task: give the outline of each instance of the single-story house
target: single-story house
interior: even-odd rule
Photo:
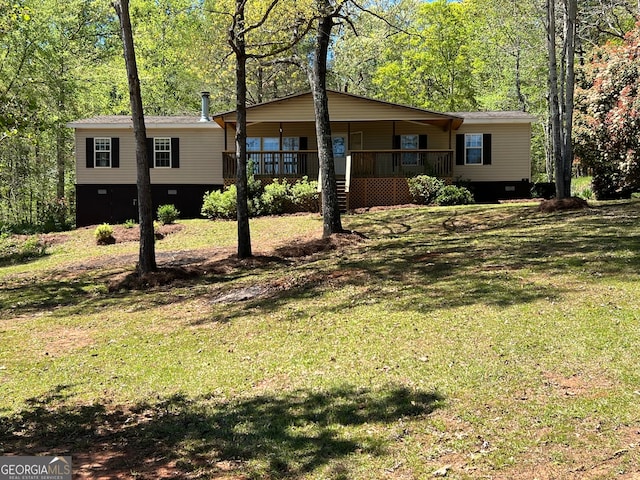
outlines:
[[[462,182],[473,190],[477,202],[492,200],[529,196],[531,172],[531,126],[536,117],[518,111],[441,113],[330,90],[329,104],[337,180],[345,209],[410,203],[406,178],[420,174],[437,176],[449,182]],[[154,207],[168,203],[175,205],[185,217],[198,217],[204,193],[233,183],[236,175],[234,144],[236,111],[208,116],[208,94],[204,92],[200,116],[149,116],[145,118],[148,138],[148,149]],[[135,143],[131,117],[126,116],[102,116],[71,122],[68,126],[75,130],[77,226],[102,222],[116,223],[137,218]],[[247,148],[256,176],[265,182],[272,178],[318,178],[318,160],[313,108],[311,93],[307,92],[247,107],[248,133]]]

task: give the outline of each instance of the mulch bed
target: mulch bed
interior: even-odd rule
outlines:
[[[587,201],[581,198],[577,197],[569,197],[571,198],[556,199],[544,200],[540,203],[538,210],[542,212],[549,213],[558,211],[571,210],[576,210],[589,208]]]
[[[219,255],[204,261],[193,259],[191,251],[171,252],[171,262],[167,265],[160,265],[157,271],[151,272],[141,276],[134,272],[115,276],[108,283],[108,290],[112,292],[122,290],[144,290],[150,288],[180,284],[202,276],[213,274],[228,274],[232,271],[257,268],[276,263],[288,263],[293,259],[312,256],[321,253],[338,250],[358,244],[366,238],[357,232],[346,232],[325,238],[295,239],[289,244],[275,248],[272,255],[255,255],[246,259],[239,259],[235,254]]]

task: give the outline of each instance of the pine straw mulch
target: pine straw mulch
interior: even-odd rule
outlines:
[[[192,279],[212,274],[228,274],[234,271],[264,267],[280,263],[289,263],[293,260],[309,257],[327,252],[340,250],[358,244],[366,238],[362,234],[355,232],[345,232],[324,238],[300,237],[293,239],[286,245],[276,246],[271,252],[262,252],[245,259],[241,259],[230,249],[221,249],[213,250],[203,260],[202,255],[194,255],[194,251],[173,252],[160,254],[159,268],[155,271],[140,276],[136,271],[117,275],[110,279],[108,283],[108,291],[131,290],[142,290],[161,286],[181,284]]]
[[[538,210],[545,213],[550,213],[558,211],[571,210],[577,210],[589,208],[587,201],[578,197],[572,197],[568,198],[544,200],[539,204]]]

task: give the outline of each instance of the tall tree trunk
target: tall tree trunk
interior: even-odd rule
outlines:
[[[556,51],[556,41],[555,0],[546,0],[547,25],[546,23],[547,33],[548,67],[549,68],[548,79],[549,104],[550,112],[551,148],[555,173],[556,195],[559,198],[565,198],[566,196],[561,172],[564,172],[562,152],[563,148],[562,133],[558,89],[558,69]]]
[[[577,0],[565,0],[565,17],[564,27],[565,37],[564,41],[565,61],[565,90],[564,127],[563,166],[561,178],[563,185],[564,196],[567,197],[571,195],[571,182],[573,158],[573,143],[572,134],[575,84],[575,45],[577,13]]]
[[[547,43],[549,66],[549,98],[551,133],[551,142],[555,175],[556,194],[557,198],[568,198],[571,194],[571,172],[573,159],[572,127],[573,123],[575,77],[575,46],[577,11],[577,0],[564,0],[562,66],[562,73],[559,84],[556,50],[556,41],[555,0],[547,0]]]
[[[117,0],[113,5],[120,19],[125,61],[127,72],[133,123],[136,146],[137,188],[140,234],[140,243],[138,269],[140,275],[153,271],[157,269],[155,254],[155,236],[153,222],[153,214],[150,175],[148,162],[146,142],[146,132],[134,46],[133,37],[128,6],[128,0]]]
[[[66,139],[64,122],[60,121],[56,126],[56,162],[57,166],[56,187],[56,199],[63,199],[65,196],[66,154]],[[66,103],[65,99],[64,82],[62,79],[64,74],[64,67],[62,67],[60,73],[60,81],[58,95],[58,115],[61,117],[65,115],[65,111]]]
[[[316,122],[316,133],[318,145],[318,153],[320,168],[320,177],[322,192],[323,237],[327,237],[335,233],[343,232],[341,221],[335,174],[335,168],[326,82],[327,66],[327,58],[331,32],[333,25],[333,16],[331,12],[331,6],[328,0],[317,0],[321,16],[318,21],[318,28],[313,55],[313,65],[309,72],[309,79],[312,92]]]
[[[235,139],[237,170],[236,186],[237,192],[237,219],[238,247],[237,254],[239,258],[247,258],[252,256],[250,233],[248,198],[247,165],[246,137],[247,131],[246,99],[247,95],[246,74],[246,61],[247,63],[245,36],[244,32],[245,24],[244,11],[246,0],[236,0],[236,9],[233,28],[230,32],[230,41],[236,57],[236,128]]]
[[[66,170],[65,166],[66,158],[66,141],[64,129],[64,126],[57,125],[56,128],[56,162],[57,166],[56,185],[56,199],[63,199],[65,196],[65,180]]]
[[[521,111],[526,112],[527,110],[527,104],[526,99],[522,91],[521,72],[521,55],[522,51],[519,38],[517,42],[515,57],[515,82],[516,94]]]

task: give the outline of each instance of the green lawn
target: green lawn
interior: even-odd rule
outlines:
[[[255,219],[252,224],[253,248],[262,256],[252,262],[234,262],[225,257],[234,249],[235,223],[182,220],[183,229],[156,244],[161,265],[186,256],[198,262],[212,256],[207,275],[144,291],[108,291],[107,282],[134,267],[137,243],[96,247],[88,229],[63,234],[43,257],[21,263],[0,257],[0,454],[73,454],[75,469],[87,478],[150,478],[218,479],[279,478],[330,479],[430,479],[437,470],[455,479],[503,479],[640,478],[640,201],[596,203],[584,211],[540,213],[533,204],[397,209],[342,217],[346,227],[369,237],[361,242],[306,257],[280,258],[274,247],[299,244],[321,233],[321,218],[307,215]]]

